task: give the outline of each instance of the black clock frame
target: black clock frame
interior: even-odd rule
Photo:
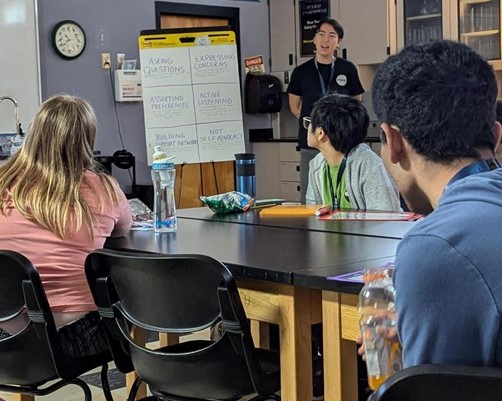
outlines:
[[[84,52],[86,48],[87,40],[85,32],[82,26],[73,20],[62,20],[54,26],[51,35],[51,43],[53,48],[57,55],[66,60],[72,60],[77,58],[81,56]],[[76,25],[82,32],[84,41],[84,45],[81,52],[74,56],[68,56],[60,52],[56,44],[56,35],[59,28],[63,25],[68,23]]]

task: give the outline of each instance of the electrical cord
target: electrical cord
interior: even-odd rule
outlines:
[[[214,180],[216,189],[216,194],[218,194],[220,193],[219,190],[217,176],[216,171],[215,164],[214,160],[211,160],[212,167]]]
[[[179,186],[178,199],[176,203],[177,207],[177,208],[181,208],[181,196],[183,181],[183,172],[184,168],[187,163],[185,161],[181,164],[180,171],[180,182]]]
[[[204,188],[203,171],[202,163],[199,163],[200,182],[201,188],[201,195],[204,196],[205,196],[204,191],[205,193]]]
[[[122,147],[122,151],[119,151],[115,153],[120,153],[123,155],[125,153],[129,153],[127,154],[132,155],[131,153],[126,150],[123,138],[122,133],[119,116],[118,114],[117,103],[115,99],[115,88],[112,71],[112,69],[110,66],[109,71],[110,81],[115,115],[117,124],[117,128],[119,137]],[[134,185],[134,181],[129,167],[127,170],[131,181],[131,185]],[[133,190],[134,192],[134,187]]]

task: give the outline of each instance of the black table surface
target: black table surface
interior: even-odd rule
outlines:
[[[202,254],[210,256],[225,263],[236,277],[244,277],[296,285],[296,274],[300,272],[303,285],[319,287],[323,271],[335,272],[341,274],[360,269],[361,262],[383,258],[392,259],[399,241],[395,239],[370,237],[357,235],[344,235],[336,233],[282,228],[278,227],[243,224],[230,224],[215,220],[204,220],[182,218],[178,219],[178,231],[174,233],[156,234],[152,231],[132,231],[122,238],[109,238],[104,246],[111,249],[169,254]],[[313,278],[310,285],[307,278],[310,274]]]
[[[185,219],[193,219],[253,225],[257,225],[295,229],[344,234],[396,239],[400,239],[417,223],[406,221],[335,221],[319,220],[314,216],[286,216],[282,217],[260,216],[260,209],[254,209],[243,213],[215,214],[207,207],[198,207],[200,208],[180,209],[177,212],[178,217]]]
[[[293,280],[295,285],[303,287],[334,291],[342,293],[358,294],[363,286],[363,282],[350,282],[335,278],[338,276],[347,273],[359,272],[367,268],[381,267],[390,262],[394,262],[394,256],[388,257],[378,258],[350,263],[296,271],[293,275]]]

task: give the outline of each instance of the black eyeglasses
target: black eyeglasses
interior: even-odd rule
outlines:
[[[312,117],[306,116],[304,117],[303,118],[303,126],[307,131],[309,127],[309,126],[311,123],[311,118]]]

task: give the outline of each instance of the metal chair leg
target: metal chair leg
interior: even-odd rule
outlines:
[[[106,401],[114,401],[109,384],[108,377],[107,372],[108,374],[108,364],[106,364],[102,366],[101,373],[101,380],[103,393]]]
[[[139,388],[143,381],[140,377],[137,377],[134,382],[132,386],[128,396],[127,401],[135,401],[137,394]]]

